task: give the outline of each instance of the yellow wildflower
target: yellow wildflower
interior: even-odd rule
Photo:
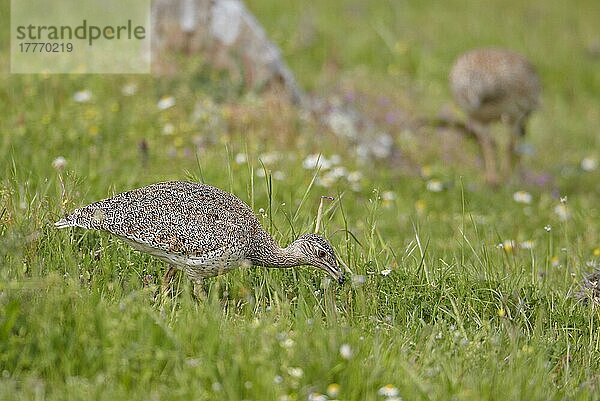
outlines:
[[[332,383],[328,385],[326,393],[331,397],[337,397],[339,393],[340,389],[340,385],[336,383]]]

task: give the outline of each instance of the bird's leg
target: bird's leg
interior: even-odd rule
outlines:
[[[469,127],[476,137],[479,145],[484,164],[484,176],[487,183],[493,186],[498,186],[499,181],[496,164],[496,145],[494,140],[488,131],[483,125],[470,121]]]
[[[168,266],[167,270],[163,277],[161,285],[161,293],[166,296],[171,288],[171,284],[174,276],[177,271],[177,270],[173,265],[169,264],[166,266]]]
[[[515,171],[520,169],[520,165],[521,159],[520,155],[517,151],[517,143],[518,139],[523,137],[525,133],[525,126],[523,121],[515,123],[512,127],[502,163],[502,175],[508,181]]]
[[[518,166],[519,161],[519,157],[516,151],[516,138],[511,131],[509,138],[504,154],[501,167],[502,171],[502,175],[507,182],[511,177],[514,171]]]
[[[193,280],[192,279],[193,287],[193,295],[194,299],[198,301],[202,300],[206,298],[206,294],[204,290],[203,284],[203,280],[202,278],[198,278]]]

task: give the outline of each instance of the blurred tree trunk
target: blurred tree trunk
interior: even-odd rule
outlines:
[[[393,157],[397,154],[392,138],[385,132],[381,132],[369,118],[356,111],[351,105],[340,105],[327,99],[306,96],[297,84],[293,75],[282,58],[280,51],[268,38],[263,28],[240,0],[154,0],[152,12],[152,66],[154,74],[176,74],[180,69],[181,60],[197,55],[216,68],[228,70],[233,78],[243,81],[247,89],[262,89],[267,88],[283,91],[291,102],[313,115],[333,132],[355,146],[358,156],[365,159],[374,158],[383,159]]]
[[[282,58],[279,50],[267,37],[264,30],[240,0],[154,0],[152,12],[152,26],[153,32],[152,43],[153,57],[152,66],[154,74],[176,74],[180,67],[181,54],[196,55],[203,58],[215,68],[227,70],[234,79],[242,80],[248,89],[276,87],[282,88],[292,101],[297,104],[302,102],[304,95]]]

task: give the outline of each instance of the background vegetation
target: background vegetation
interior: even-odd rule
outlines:
[[[361,161],[344,141],[294,109],[266,96],[244,94],[239,85],[191,60],[189,68],[176,77],[73,75],[8,75],[7,30],[2,30],[0,109],[0,399],[363,400],[522,400],[600,399],[600,337],[598,308],[573,300],[583,275],[600,264],[599,174],[600,124],[600,3],[593,1],[349,1],[325,0],[320,2],[253,0],[248,5],[278,45],[303,86],[317,93],[334,94],[369,112],[393,137],[410,169],[394,163]],[[244,269],[209,281],[205,302],[193,302],[188,281],[180,277],[177,296],[160,302],[154,296],[164,265],[103,233],[55,229],[52,224],[66,211],[120,191],[167,179],[195,179],[229,190],[250,204],[279,242],[287,243],[300,233],[312,230],[320,195],[333,195],[337,200],[326,205],[324,231],[354,275],[352,282],[340,288],[309,267],[290,270]],[[474,145],[428,128],[410,132],[397,121],[435,115],[452,106],[445,77],[455,56],[470,48],[489,45],[510,47],[527,55],[538,68],[544,85],[543,106],[532,120],[523,163],[536,179],[515,181],[495,192],[482,184]],[[8,27],[8,4],[2,1],[1,26]],[[314,168],[314,158],[320,153],[321,169]]]

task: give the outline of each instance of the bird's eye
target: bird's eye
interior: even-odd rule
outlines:
[[[322,250],[319,250],[317,254],[319,258],[325,258],[326,254],[326,252]]]

